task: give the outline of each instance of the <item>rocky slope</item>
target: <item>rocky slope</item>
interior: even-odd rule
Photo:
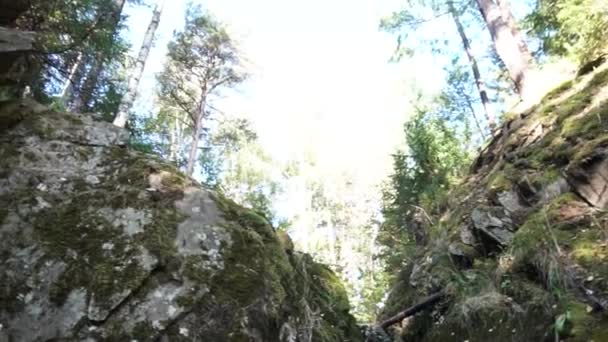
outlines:
[[[155,158],[127,149],[125,132],[91,116],[55,112],[36,103],[25,101],[0,104],[0,307],[0,341],[281,341],[360,341],[361,336],[353,318],[341,283],[328,268],[313,261],[309,256],[293,252],[286,237],[279,238],[265,219],[186,178],[171,166]]]
[[[526,112],[508,119],[500,131],[482,152],[472,167],[471,174],[451,195],[445,203],[439,203],[436,224],[428,227],[432,236],[431,241],[401,273],[390,295],[382,318],[388,317],[413,304],[422,297],[442,289],[448,292],[447,298],[433,308],[408,319],[393,330],[396,340],[421,341],[608,341],[608,177],[608,67],[604,66],[592,73],[568,82],[549,93],[538,105]]]

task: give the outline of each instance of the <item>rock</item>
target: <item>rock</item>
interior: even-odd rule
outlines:
[[[0,244],[2,289],[0,293],[0,341],[34,341],[59,340],[82,341],[153,341],[359,341],[363,339],[349,310],[349,305],[342,282],[326,267],[282,244],[270,224],[258,215],[193,182],[171,166],[151,156],[124,148],[126,133],[110,124],[79,115],[54,112],[26,102],[0,107],[0,116],[13,117],[10,129],[0,129]]]
[[[387,333],[381,328],[376,326],[365,326],[364,329],[364,334],[366,338],[365,341],[368,342],[391,342],[394,340],[393,339],[389,337]]]
[[[541,194],[541,203],[547,203],[565,193],[569,192],[571,189],[566,179],[560,176],[558,179],[542,189]]]
[[[517,193],[513,191],[505,191],[498,194],[497,197],[498,202],[508,211],[512,214],[517,213],[525,209],[525,205],[521,201]]]
[[[277,235],[282,246],[286,253],[291,254],[293,253],[295,248],[292,240],[288,233],[284,231],[279,231],[278,230]]]
[[[468,226],[461,226],[459,232],[460,230],[460,238],[461,242],[467,245],[471,246],[476,245],[477,241],[474,234],[473,230]]]
[[[487,251],[492,251],[497,247],[502,249],[510,244],[514,236],[514,228],[510,218],[505,213],[503,207],[476,207],[471,214],[471,219],[473,227],[485,240],[490,242],[490,245],[485,246]]]
[[[576,193],[584,199],[589,204],[601,209],[608,208],[608,159],[603,154],[594,156],[584,163],[569,167],[566,171],[568,177],[568,181]]]
[[[466,268],[470,268],[473,264],[474,259],[478,256],[477,250],[471,246],[458,242],[454,242],[449,245],[448,250],[450,256],[455,263],[461,267]]]

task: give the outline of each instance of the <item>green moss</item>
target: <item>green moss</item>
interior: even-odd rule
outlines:
[[[311,286],[311,292],[309,297],[309,301],[314,307],[318,307],[321,311],[323,315],[324,324],[316,332],[313,336],[313,340],[318,341],[357,341],[362,339],[354,318],[349,313],[350,307],[345,289],[342,282],[337,275],[326,266],[310,260],[306,264]]]
[[[73,125],[83,125],[84,123],[82,119],[77,115],[72,113],[66,113],[62,116]]]
[[[569,341],[581,342],[592,341],[604,341],[608,336],[608,318],[592,313],[589,309],[588,305],[580,302],[569,296],[561,305],[563,314],[565,318],[565,322],[561,326],[560,337],[565,338]]]
[[[499,171],[494,174],[488,183],[488,190],[496,193],[504,191],[510,190],[512,186],[512,182],[507,176],[505,171]]]
[[[605,133],[608,128],[608,102],[604,102],[596,108],[584,116],[570,117],[564,120],[561,131],[562,136],[568,139],[580,138],[583,139],[590,138],[592,139],[596,137],[598,133],[604,132]]]
[[[608,147],[608,134],[604,134],[594,139],[586,141],[581,145],[577,146],[576,150],[573,155],[572,161],[576,163],[581,161],[592,155],[596,150],[603,148]]]
[[[244,208],[233,201],[227,198],[219,192],[212,195],[213,199],[228,221],[238,222],[243,227],[254,230],[262,237],[265,242],[272,242],[277,240],[276,234],[267,219],[258,214],[252,210]]]
[[[137,260],[139,249],[134,246],[143,246],[164,265],[179,263],[175,258],[177,250],[174,242],[179,224],[185,218],[175,209],[174,200],[182,193],[178,187],[155,199],[143,196],[148,186],[147,176],[156,169],[140,156],[123,151],[114,151],[112,162],[123,171],[106,178],[93,192],[83,180],[74,184],[77,191],[71,200],[39,213],[34,221],[35,237],[46,250],[49,258],[64,260],[70,266],[53,286],[51,290],[52,300],[57,304],[61,304],[73,289],[83,287],[94,291],[96,303],[108,303],[110,297],[127,289],[136,289],[147,275],[147,271],[142,269]],[[113,209],[133,208],[143,210],[151,215],[149,224],[143,226],[143,232],[130,237],[125,236],[122,227],[108,221],[97,209],[109,207]],[[78,258],[72,259],[75,254]]]
[[[19,157],[20,153],[19,147],[14,144],[10,143],[2,143],[0,146],[0,171],[4,171],[8,172],[18,164]]]
[[[268,257],[265,252],[263,241],[255,232],[241,228],[233,227],[231,231],[232,245],[229,251],[224,254],[225,269],[214,279],[212,286],[212,292],[219,302],[232,303],[241,308],[248,306],[257,300],[264,297],[266,269],[268,261]]]
[[[574,84],[574,80],[569,80],[564,82],[546,94],[544,98],[543,97],[543,101],[556,99],[557,98],[570,89],[571,89]]]
[[[608,84],[608,69],[602,71],[595,74],[586,86],[585,89],[588,90],[598,89],[598,88]]]
[[[0,102],[0,133],[6,130],[11,129],[21,122],[25,117],[25,113],[19,110],[18,102],[10,101]]]
[[[593,93],[584,91],[582,91],[571,96],[567,99],[561,103],[555,106],[554,110],[557,117],[558,122],[559,122],[569,117],[580,113],[586,108],[590,105],[593,99]]]
[[[165,166],[167,167],[163,170],[167,173],[163,174],[161,185],[169,191],[182,191],[189,183],[188,179],[182,174],[177,170],[171,169],[173,168],[169,166]]]
[[[434,323],[421,340],[426,341],[462,341],[467,340],[473,342],[496,341],[540,341],[544,339],[549,322],[546,315],[541,315],[531,310],[527,311],[516,305],[506,297],[492,291],[485,291],[457,302],[452,305],[447,312],[443,314],[444,320]]]
[[[138,266],[134,253],[135,249],[128,250],[126,241],[122,236],[122,232],[114,227],[105,218],[93,211],[89,211],[79,202],[70,202],[58,207],[54,207],[37,216],[34,222],[35,237],[47,251],[48,258],[64,260],[69,266],[53,285],[50,291],[51,300],[58,305],[62,304],[72,290],[83,287],[94,291],[98,302],[107,301],[112,295],[134,286],[143,279],[144,273]]]

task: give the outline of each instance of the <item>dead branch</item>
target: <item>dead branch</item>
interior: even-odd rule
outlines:
[[[408,317],[414,315],[419,312],[425,309],[433,306],[447,294],[442,290],[427,297],[420,302],[412,306],[392,317],[380,323],[380,328],[385,329],[394,324],[399,322]]]

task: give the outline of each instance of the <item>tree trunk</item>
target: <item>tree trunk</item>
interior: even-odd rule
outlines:
[[[82,73],[83,64],[84,60],[82,52],[79,52],[77,56],[76,60],[70,71],[68,78],[62,90],[61,95],[61,100],[63,104],[68,104],[73,94],[74,85],[79,77]]]
[[[511,30],[511,32],[518,42],[520,50],[522,53],[525,59],[527,59],[529,64],[532,64],[534,60],[528,48],[527,44],[523,35],[517,26],[517,23],[511,11],[510,2],[509,0],[497,0],[497,3],[500,8],[502,17],[505,19]]]
[[[89,70],[86,74],[82,85],[78,93],[78,96],[75,96],[70,108],[72,111],[81,113],[87,111],[90,102],[93,96],[97,83],[100,72],[100,65],[103,59],[103,53],[97,52],[93,59],[87,57],[88,63],[86,64],[90,64]]]
[[[463,26],[460,21],[459,14],[454,7],[453,2],[449,1],[448,3],[449,9],[460,37],[465,51],[469,60],[475,81],[476,86],[478,90],[486,119],[491,129],[493,129],[496,125],[495,116],[490,106],[490,103],[485,84],[482,79],[476,59],[471,48],[470,43]]]
[[[148,56],[154,40],[155,34],[160,22],[160,19],[164,3],[164,0],[159,0],[154,10],[152,18],[147,30],[136,62],[129,80],[127,91],[122,100],[115,118],[113,124],[119,127],[124,127],[128,119],[129,112],[134,102],[141,77],[143,73]]]
[[[194,127],[193,126],[192,139],[189,155],[187,163],[186,173],[188,176],[192,176],[194,171],[194,166],[196,161],[201,132],[203,115],[204,115],[202,110],[197,117]]]
[[[446,294],[443,290],[436,293],[427,297],[420,302],[407,309],[388,319],[382,322],[378,325],[383,329],[385,329],[392,325],[401,321],[406,318],[415,314],[427,308],[431,307],[444,297]]]
[[[510,77],[513,82],[518,93],[522,99],[526,99],[529,95],[527,85],[531,61],[529,57],[529,52],[524,42],[512,33],[519,31],[507,19],[503,17],[503,12],[499,6],[492,0],[476,0],[480,11],[492,38],[495,50],[505,65]]]
[[[92,99],[97,86],[99,77],[103,69],[104,61],[106,57],[104,53],[98,50],[91,62],[91,65],[79,95],[73,105],[73,110],[77,112],[83,112],[89,109],[89,105]],[[108,30],[111,31],[112,36],[115,36],[121,16],[126,0],[113,0],[111,9],[107,12],[98,14],[101,15],[108,15],[107,24]]]
[[[168,159],[173,162],[177,164],[178,148],[178,135],[178,131],[177,133],[178,127],[177,123],[179,118],[175,117],[173,123],[169,123],[169,154]]]
[[[471,114],[474,119],[474,121],[483,140],[484,142],[486,139],[486,137],[481,124],[480,123],[476,115],[475,110],[473,107],[473,105],[471,100],[467,95],[465,99],[468,107],[471,112]]]

